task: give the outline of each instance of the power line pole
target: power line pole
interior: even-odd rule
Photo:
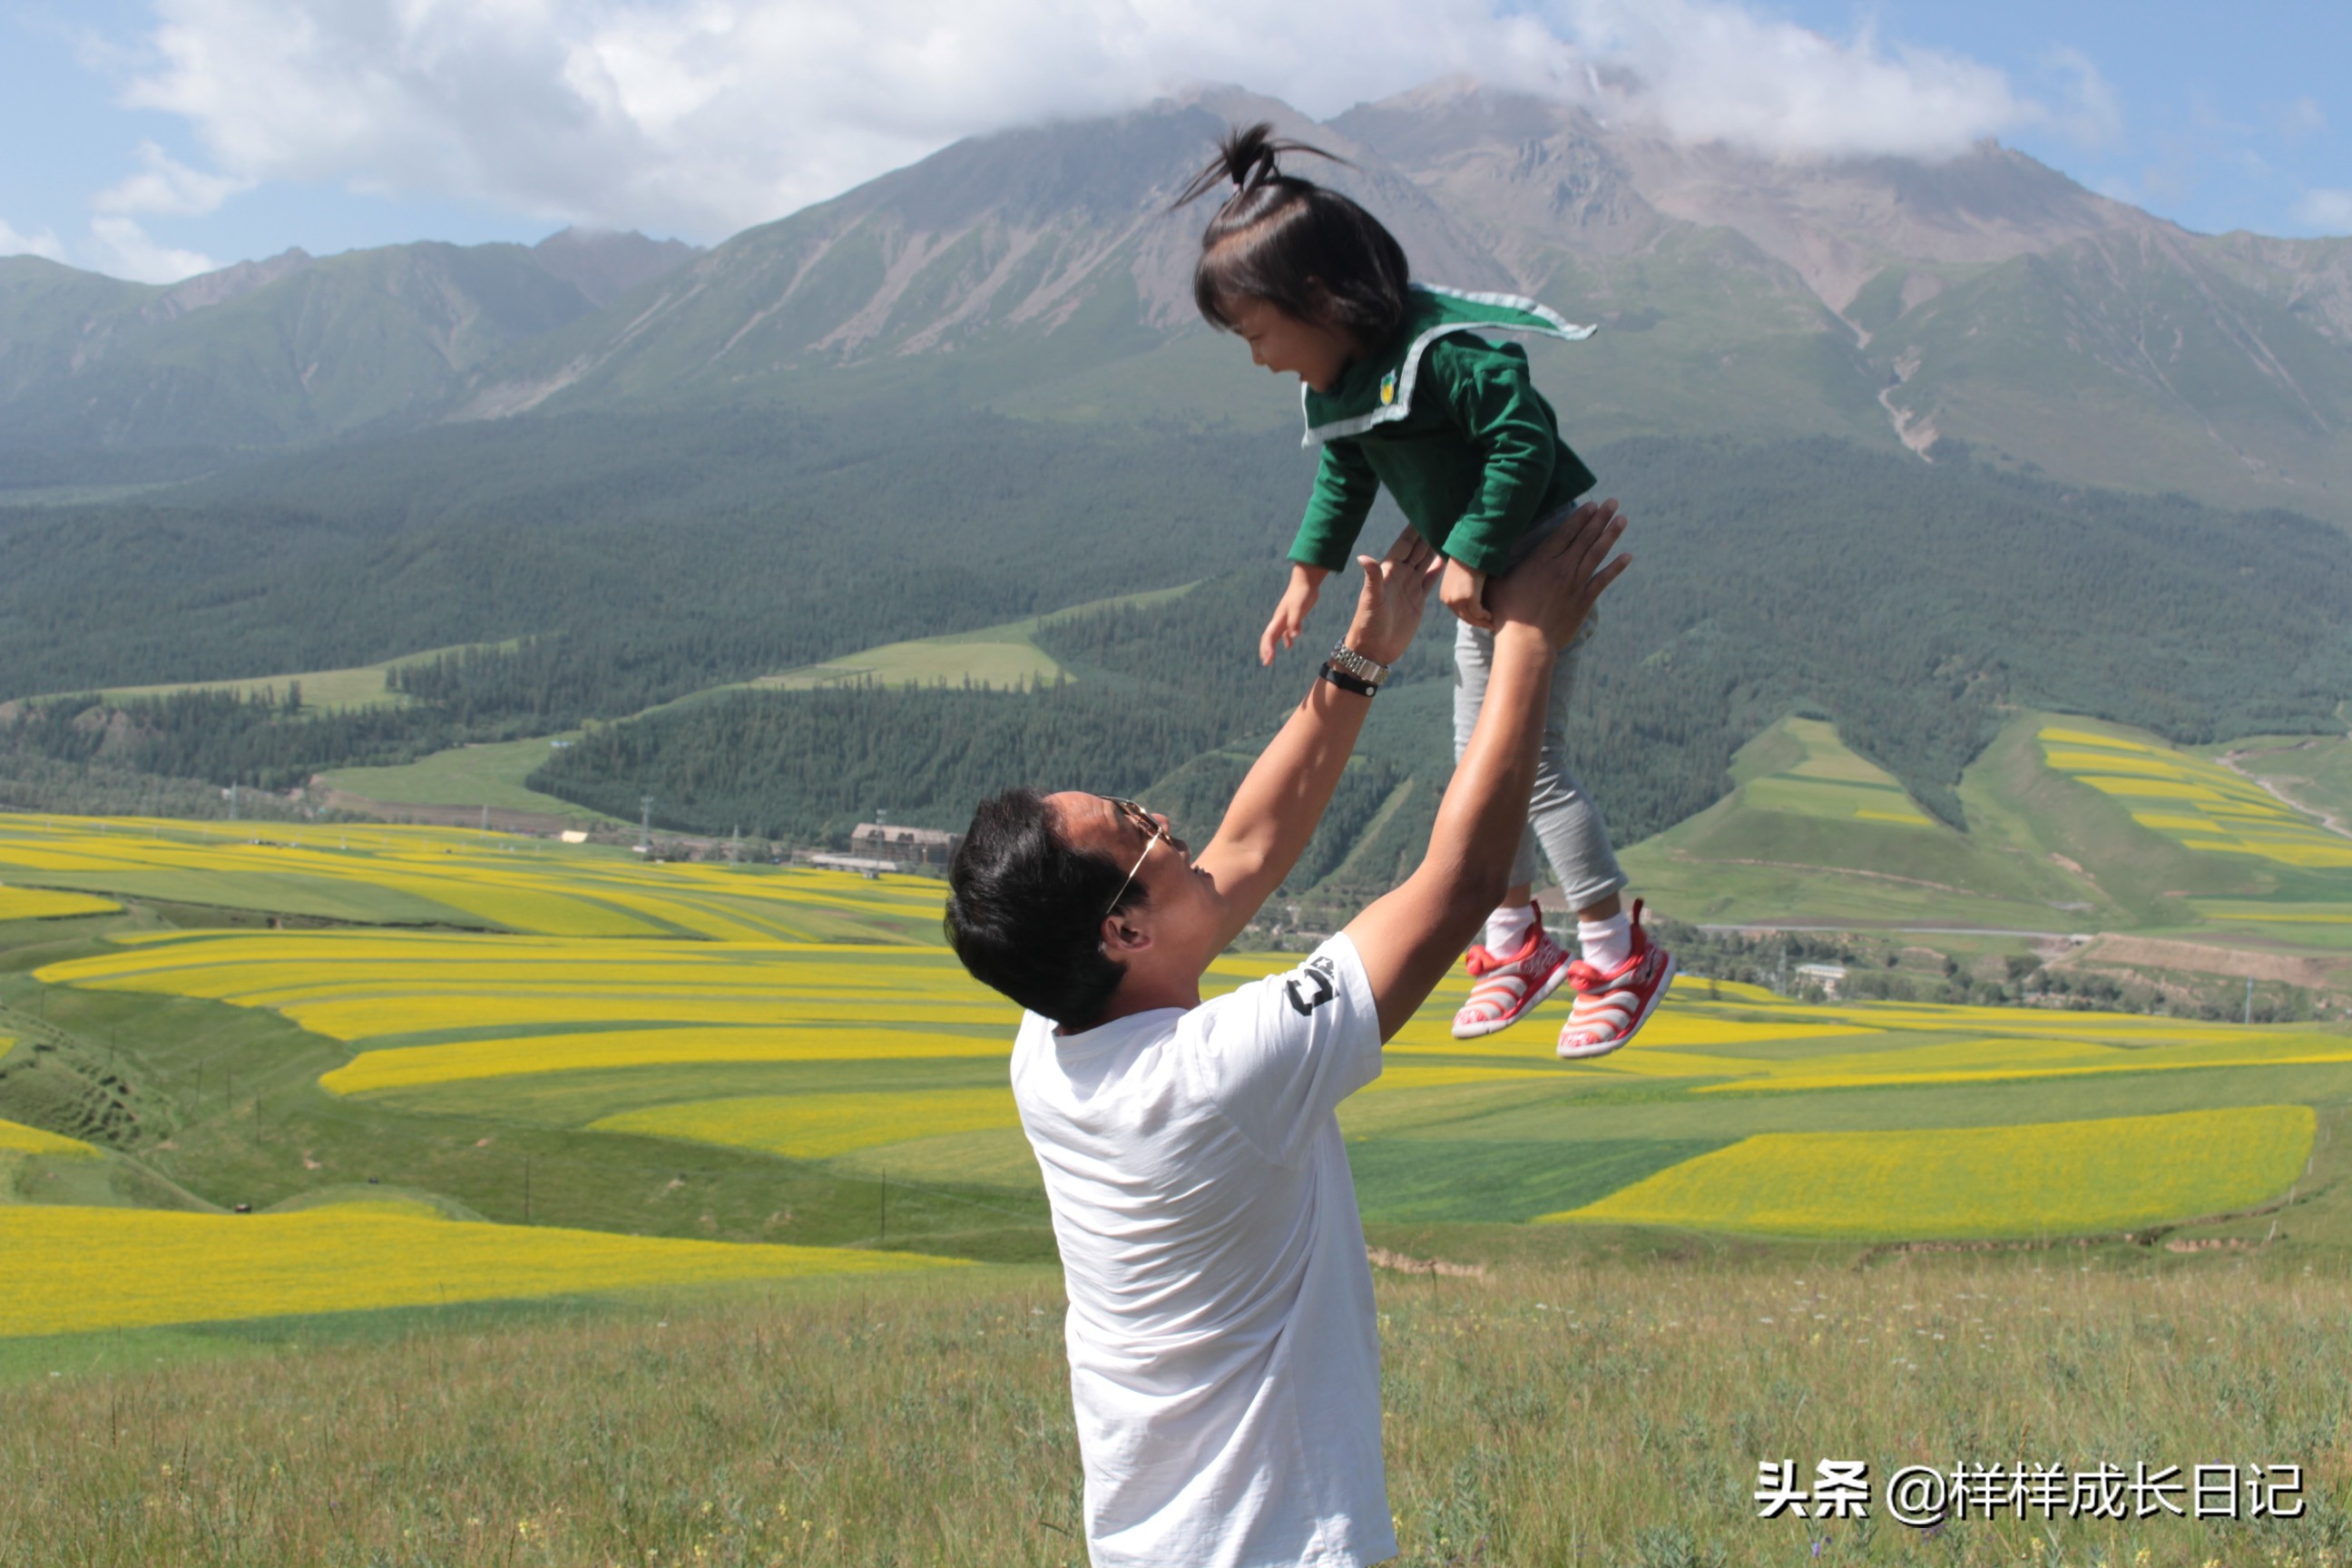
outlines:
[[[650,812],[654,798],[649,794],[641,796],[641,833],[640,850],[650,858]]]
[[[2251,1026],[2254,984],[2252,976],[2246,976],[2244,1009],[2244,1023]]]

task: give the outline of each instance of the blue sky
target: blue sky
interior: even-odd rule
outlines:
[[[970,134],[1043,116],[1114,110],[1189,80],[1239,80],[1321,115],[1455,70],[1572,95],[1597,62],[1640,84],[1638,105],[1679,134],[1720,136],[1800,156],[1885,152],[1932,156],[1991,133],[2095,187],[2200,230],[2352,234],[2352,4],[2292,0],[2222,12],[2174,0],[0,0],[0,254],[26,250],[120,276],[162,280],[298,245],[316,254],[412,239],[535,239],[572,221],[715,241]]]

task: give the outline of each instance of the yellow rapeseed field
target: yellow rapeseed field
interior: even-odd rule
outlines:
[[[53,891],[40,889],[8,886],[0,887],[0,921],[110,912],[121,907],[110,900],[82,894]]]
[[[0,1151],[22,1153],[96,1156],[100,1151],[83,1142],[5,1120],[0,1120]],[[0,1039],[0,1055],[5,1055],[6,1041]]]
[[[593,848],[576,849],[453,829],[260,825],[194,825],[149,820],[16,817],[0,824],[0,873],[13,880],[29,873],[43,883],[165,899],[233,888],[236,906],[362,917],[371,894],[398,901],[394,919],[413,920],[436,910],[453,925],[492,925],[515,931],[597,938],[685,936],[715,941],[793,941],[837,937],[861,927],[887,938],[874,917],[926,919],[940,908],[941,889],[919,879],[883,885],[835,872],[647,864]]]
[[[319,1080],[330,1092],[350,1095],[492,1078],[641,1066],[766,1062],[869,1061],[959,1058],[1010,1057],[1011,1038],[846,1026],[838,1028],[725,1027],[621,1030],[520,1037],[366,1051]]]
[[[1863,1087],[1943,1084],[2241,1067],[2315,1066],[2352,1063],[2352,1037],[2314,1032],[2242,1034],[2172,1046],[2126,1047],[2094,1040],[2057,1038],[1961,1038],[1903,1049],[1768,1063],[1749,1062],[1738,1081],[1704,1086],[1697,1092],[1798,1091]]]
[[[1016,1126],[1019,1119],[1009,1086],[903,1092],[848,1092],[742,1097],[662,1105],[606,1117],[591,1124],[592,1130],[647,1134],[766,1151],[796,1159],[819,1160],[918,1138]]]
[[[2300,1174],[2312,1150],[2317,1118],[2306,1105],[2266,1107],[1991,1128],[1763,1134],[1678,1164],[1581,1208],[1544,1218],[1830,1237],[1949,1237],[2091,1233],[2240,1210],[2279,1197]]]
[[[2221,766],[2182,752],[2101,733],[2053,725],[2037,732],[2047,765],[2118,801],[2138,824],[2195,851],[2257,856],[2284,864],[2313,868],[2352,868],[2352,843],[2285,805],[2260,784]]]
[[[0,1210],[0,1335],[17,1336],[203,1321],[816,1275],[956,1267],[953,1260],[877,1251],[635,1237],[600,1232],[466,1223],[425,1217],[413,1206],[362,1204],[263,1215],[223,1215],[130,1209],[22,1206]]]

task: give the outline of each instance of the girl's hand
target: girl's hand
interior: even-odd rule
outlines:
[[[1325,569],[1293,563],[1287,588],[1261,637],[1259,649],[1262,665],[1270,666],[1278,649],[1286,649],[1295,644],[1318,600],[1320,583],[1328,574]]]
[[[1476,628],[1492,631],[1496,624],[1495,618],[1483,601],[1488,574],[1451,559],[1447,559],[1439,590],[1440,601],[1464,622]]]

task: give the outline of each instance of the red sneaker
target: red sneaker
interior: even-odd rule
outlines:
[[[1536,921],[1518,951],[1507,958],[1498,957],[1482,945],[1472,945],[1465,956],[1465,967],[1476,983],[1452,1026],[1453,1037],[1465,1039],[1490,1035],[1511,1026],[1552,994],[1570,973],[1571,956],[1543,928],[1539,905],[1535,905]]]
[[[1569,966],[1568,979],[1576,994],[1570,1017],[1559,1035],[1556,1052],[1562,1059],[1582,1059],[1607,1054],[1623,1046],[1639,1031],[1665,994],[1675,968],[1672,954],[1652,943],[1642,928],[1643,901],[1636,899],[1632,918],[1632,952],[1624,963],[1606,974],[1580,959]]]

